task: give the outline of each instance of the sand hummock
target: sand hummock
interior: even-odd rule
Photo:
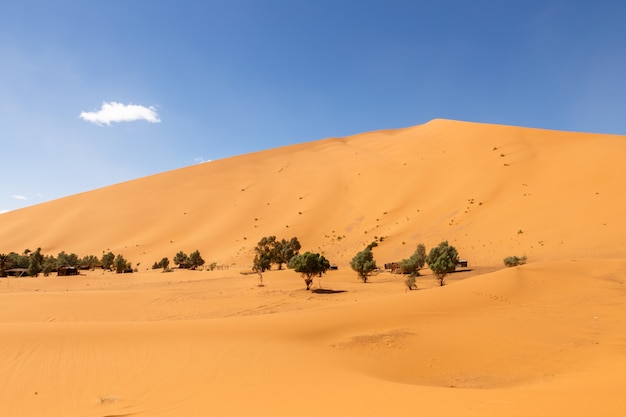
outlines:
[[[435,119],[420,126],[310,142],[206,163],[110,186],[0,215],[0,253],[40,248],[45,255],[73,251],[80,256],[111,251],[125,255],[139,272],[119,275],[95,269],[74,277],[1,278],[0,290],[0,415],[14,416],[321,416],[399,416],[420,414],[478,416],[624,416],[626,375],[626,222],[623,217],[626,141],[624,136],[563,132]],[[427,268],[417,280],[418,291],[407,291],[401,275],[380,272],[364,285],[348,267],[351,257],[375,239],[374,255],[379,265],[409,257],[419,242],[431,247],[446,239],[470,265],[446,277],[447,285],[440,288]],[[340,268],[314,280],[313,291],[306,291],[302,279],[292,270],[269,271],[260,287],[257,275],[248,275],[256,242],[266,235],[299,239],[304,250],[320,252]],[[149,268],[157,260],[197,249],[220,270],[159,272]],[[528,265],[503,269],[502,258],[513,255],[528,257]]]

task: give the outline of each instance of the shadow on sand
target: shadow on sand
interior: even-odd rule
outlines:
[[[461,268],[463,269],[458,269],[450,273],[456,273],[471,272],[474,270],[470,268]]]
[[[319,294],[335,294],[347,292],[346,290],[335,290],[318,288],[316,289],[314,289],[310,290],[314,293]]]

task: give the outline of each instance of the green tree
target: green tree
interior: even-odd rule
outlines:
[[[35,259],[35,262],[41,265],[42,264],[44,260],[44,256],[41,252],[41,248],[37,248],[36,251],[30,253],[29,257]]]
[[[282,264],[288,264],[291,258],[299,254],[299,250],[301,249],[301,245],[297,238],[294,237],[288,241],[281,239],[281,241],[276,243],[273,253],[273,262],[278,263],[278,269],[281,270],[282,268]]]
[[[458,260],[458,251],[446,241],[440,243],[437,247],[431,249],[426,259],[430,269],[432,270],[439,282],[440,286],[444,286],[444,279],[447,274],[455,271]]]
[[[117,273],[119,274],[124,272],[125,270],[130,268],[131,264],[120,254],[118,254],[115,259],[114,263],[116,272]]]
[[[20,268],[28,268],[29,262],[29,257],[24,255],[21,255],[13,251],[8,254],[8,262],[7,269]]]
[[[57,269],[57,261],[55,257],[51,255],[47,255],[44,259],[42,267],[42,270],[44,274],[44,276],[48,276],[49,274]]]
[[[399,265],[402,269],[404,273],[410,274],[414,276],[419,276],[419,270],[424,266],[426,258],[426,253],[425,246],[420,243],[417,247],[415,251],[410,258],[402,260]]]
[[[77,255],[75,253],[67,254],[64,250],[57,255],[57,267],[70,266],[74,267],[78,267],[79,263],[79,259]]]
[[[264,237],[260,240],[255,248],[255,260],[254,265],[257,265],[257,269],[263,271],[271,269],[271,263],[275,262],[276,256],[276,250],[277,242],[275,236],[267,236],[269,237]]]
[[[44,261],[44,257],[41,253],[41,248],[39,248],[35,251],[29,253],[29,257],[28,274],[31,276],[37,276],[42,270],[42,265]]]
[[[271,269],[271,264],[275,258],[276,238],[275,236],[270,236],[268,237],[263,237],[254,249],[255,255],[253,262],[252,270],[259,274],[259,278],[262,284],[262,273]]]
[[[293,256],[288,263],[288,267],[293,269],[302,275],[306,285],[306,290],[309,290],[313,281],[313,277],[317,275],[321,276],[324,273],[330,268],[330,263],[325,257],[317,253],[306,252],[303,254]]]
[[[204,259],[201,257],[200,253],[197,249],[189,255],[188,259],[191,269],[195,269],[204,265],[205,263]]]
[[[279,242],[275,236],[268,236],[262,238],[254,249],[255,253],[255,257],[253,263],[253,270],[261,273],[266,270],[270,270],[273,263],[278,264],[278,270],[282,269],[283,264],[287,264],[292,257],[298,254],[301,248],[301,244],[295,236],[288,241],[282,238]]]
[[[7,254],[3,253],[1,254],[0,255],[0,277],[6,277],[6,271],[8,264],[9,260],[9,256]]]
[[[368,278],[371,274],[377,267],[374,259],[372,251],[370,245],[367,248],[360,252],[356,254],[354,258],[351,260],[350,264],[352,268],[358,275],[361,280],[365,283],[367,282]]]
[[[84,268],[90,269],[94,269],[96,267],[100,264],[100,262],[96,256],[92,255],[85,255],[79,262],[79,267]]]
[[[29,276],[36,277],[42,270],[41,264],[38,264],[35,259],[31,258],[29,259],[28,274]]]
[[[189,257],[183,251],[179,251],[175,256],[172,261],[180,268],[187,268],[189,263]]]
[[[101,262],[103,269],[109,270],[112,269],[115,260],[115,256],[112,252],[108,252],[102,256]]]
[[[262,280],[261,274],[267,270],[271,270],[271,257],[266,254],[261,254],[257,253],[254,258],[253,263],[252,270],[260,274],[260,279]]]
[[[152,269],[158,269],[160,268],[167,269],[169,265],[169,260],[167,257],[163,257],[162,260],[157,263],[156,261],[152,267]]]

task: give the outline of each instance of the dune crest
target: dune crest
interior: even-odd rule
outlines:
[[[430,247],[446,239],[475,264],[499,265],[505,256],[526,254],[532,260],[548,260],[575,257],[620,256],[626,248],[622,237],[623,221],[620,208],[626,203],[622,188],[625,169],[620,158],[626,151],[626,137],[565,132],[451,121],[438,119],[416,127],[367,133],[339,139],[327,139],[229,158],[122,183],[0,215],[0,251],[40,248],[46,253],[55,254],[62,250],[99,255],[110,250],[145,266],[179,251],[200,250],[206,258],[221,264],[248,265],[254,245],[262,236],[298,237],[305,248],[323,252],[335,263],[346,265],[353,255],[378,236],[385,240],[375,251],[382,261],[393,261],[408,256],[419,241]]]

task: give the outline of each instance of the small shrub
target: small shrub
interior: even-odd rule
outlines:
[[[409,290],[416,290],[417,288],[416,279],[416,275],[410,274],[405,280],[405,284]]]
[[[518,266],[520,265],[524,265],[526,262],[527,258],[526,256],[520,257],[514,256],[510,256],[505,258],[504,259],[503,263],[504,261],[505,266],[510,267]]]

